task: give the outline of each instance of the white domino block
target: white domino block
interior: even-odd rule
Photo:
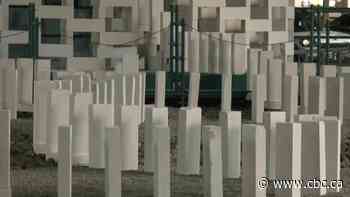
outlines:
[[[71,118],[73,114],[72,112],[73,104],[73,98],[71,95],[70,91],[66,90],[52,90],[50,94],[50,101],[48,115],[48,119],[49,121],[47,125],[48,126],[47,131],[47,158],[51,158],[55,159],[57,158],[58,144],[58,130],[59,126],[64,125],[71,125]]]
[[[105,168],[105,128],[114,126],[114,105],[110,104],[94,104],[89,106],[89,118],[90,122],[89,129],[89,168]]]
[[[111,128],[106,128],[105,154],[105,160],[106,158],[105,165],[105,187],[106,197],[122,197],[122,157],[123,159],[122,152],[122,147],[121,130],[117,127],[113,127]]]
[[[341,180],[340,174],[341,166],[340,156],[341,154],[341,121],[337,120],[324,120],[325,126],[325,135],[326,157],[326,176],[328,181],[339,180]],[[340,192],[340,188],[331,188],[327,191],[334,192]]]
[[[201,73],[208,73],[209,71],[209,39],[207,34],[206,33],[202,33],[200,34],[199,51],[199,61],[200,69],[199,69]]]
[[[266,107],[270,109],[274,109],[276,110],[281,109],[282,101],[282,61],[277,59],[270,59],[268,60],[267,71],[267,79],[266,77],[267,85],[267,99],[265,103]]]
[[[178,129],[178,133],[177,156],[177,169],[176,169],[179,174],[183,174],[187,175],[192,174],[199,174],[200,170],[200,154],[201,132],[201,108],[180,108],[179,112]]]
[[[139,118],[139,106],[129,106],[117,105],[116,108],[115,120],[115,124],[118,125],[121,131],[122,155],[123,156],[122,161],[123,170],[138,170],[138,146],[139,142],[138,137],[138,126],[140,121]]]
[[[262,75],[258,74],[260,75],[255,75],[253,78],[253,84],[252,103],[252,110],[251,115],[252,117],[252,121],[256,123],[263,123],[264,102],[264,93],[266,89],[265,79],[265,75]]]
[[[58,186],[58,197],[71,197],[72,195],[72,127],[70,126],[60,126],[58,132]]]
[[[322,78],[323,77],[336,77],[337,75],[337,66],[335,65],[322,65],[321,68],[320,73]]]
[[[309,122],[301,122],[302,126],[302,169],[301,176],[302,180],[326,180],[326,157],[325,134],[325,125],[323,121],[311,121]],[[312,194],[315,195],[326,195],[326,188],[317,188],[313,189],[309,188],[302,188],[302,192],[303,196]]]
[[[164,107],[160,108],[157,108],[153,106],[149,106],[147,107],[146,108],[146,112],[144,128],[144,170],[148,172],[153,172],[154,164],[153,166],[154,158],[154,151],[153,151],[155,135],[154,126],[156,125],[160,125],[166,127],[168,126],[168,108]]]
[[[11,142],[10,129],[10,122],[11,118],[10,111],[6,110],[0,110],[0,158],[1,156],[0,163],[0,195],[3,197],[11,197],[11,190],[10,171],[10,146]]]
[[[242,132],[242,188],[241,193],[242,197],[266,197],[266,191],[259,188],[257,183],[262,177],[266,177],[266,135],[265,131],[264,126],[260,125],[248,124],[250,125],[243,125]]]
[[[155,136],[154,157],[154,173],[153,177],[154,181],[154,189],[153,193],[154,193],[153,197],[170,197],[171,185],[170,178],[171,174],[170,165],[170,131],[169,127],[160,125],[155,125],[153,128],[155,132]]]
[[[90,124],[89,113],[89,105],[93,103],[93,98],[92,93],[78,93],[73,96],[73,113],[72,118],[73,140],[73,164],[89,165],[89,128]]]
[[[200,86],[200,74],[198,73],[190,73],[190,84],[189,88],[188,105],[190,107],[196,107],[198,106],[198,102]]]
[[[221,111],[231,111],[232,97],[232,75],[230,74],[224,74],[222,75],[221,90]]]
[[[337,116],[340,121],[343,121],[344,109],[344,78],[342,77],[337,78],[335,77],[329,77],[327,78],[326,79],[326,106],[325,115],[328,116]]]
[[[286,113],[286,117],[287,121],[293,122],[295,117],[298,113],[298,89],[299,85],[298,76],[286,76],[284,77],[283,88],[283,94],[282,108]]]
[[[247,82],[248,90],[252,91],[253,89],[253,77],[258,74],[258,72],[259,56],[260,50],[259,49],[248,49],[248,73]]]
[[[308,113],[313,114],[315,114],[324,115],[326,107],[326,83],[325,78],[315,77],[310,77],[309,80],[309,94],[308,99],[309,97],[308,108]]]
[[[305,63],[301,65],[301,87],[300,91],[301,93],[301,107],[302,113],[306,114],[310,112],[308,112],[309,92],[309,78],[312,76],[316,76],[316,64],[312,63]]]
[[[165,100],[166,82],[166,73],[163,71],[157,71],[156,73],[156,77],[155,94],[155,106],[159,108],[164,107],[165,105]]]
[[[204,197],[223,197],[223,179],[222,164],[221,141],[221,128],[216,126],[204,126],[203,129],[203,172],[204,176],[203,179]]]
[[[276,126],[278,123],[285,122],[286,120],[286,113],[284,112],[264,112],[264,125],[266,133],[266,158],[267,164],[266,162],[267,171],[266,169],[267,175],[270,179],[275,179],[276,175],[276,164],[277,160],[276,156],[277,146],[277,133]]]
[[[300,123],[277,123],[276,130],[277,137],[276,150],[276,180],[301,180],[301,154],[302,131]],[[301,197],[301,188],[284,189],[286,188],[280,189],[275,188],[275,197]]]
[[[222,129],[222,148],[223,170],[223,174],[224,178],[240,178],[241,174],[241,128],[242,116],[241,112],[237,111],[232,111],[228,112],[220,112],[220,125]]]

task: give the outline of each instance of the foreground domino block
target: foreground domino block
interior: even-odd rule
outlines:
[[[157,126],[153,127],[155,136],[154,157],[154,173],[153,177],[154,181],[154,197],[170,197],[171,185],[170,178],[171,174],[170,167],[170,131],[169,127],[160,125],[155,125]]]
[[[94,104],[89,106],[89,118],[90,122],[89,129],[89,168],[105,168],[105,128],[114,126],[114,105],[110,104]]]
[[[6,104],[6,109],[9,109],[11,112],[11,118],[13,119],[17,119],[18,101],[18,91],[13,91],[18,89],[18,71],[14,68],[16,67],[11,66],[6,69],[5,79],[6,81],[5,87],[6,91],[6,100],[5,98]]]
[[[198,105],[198,101],[200,86],[200,73],[191,73],[190,76],[189,96],[188,97],[188,106],[191,107],[197,107]]]
[[[58,130],[59,126],[64,125],[71,125],[72,110],[73,100],[70,91],[66,90],[52,90],[50,96],[50,100],[48,116],[49,124],[48,122],[47,137],[47,158],[53,158],[53,159],[57,158],[58,144]]]
[[[155,96],[155,106],[160,108],[165,106],[165,99],[166,79],[166,73],[163,71],[158,71],[157,70],[156,75]]]
[[[339,120],[324,120],[325,126],[325,135],[326,157],[326,174],[327,180],[331,181],[334,180],[341,180],[340,174],[341,166],[340,156],[341,154],[341,121]],[[340,188],[335,188],[337,189],[330,189],[327,191],[334,192],[340,192]]]
[[[203,172],[204,176],[203,179],[204,197],[223,197],[223,183],[222,164],[221,141],[221,131],[220,127],[212,126],[204,126],[203,129]]]
[[[253,89],[253,80],[254,76],[258,74],[258,70],[259,58],[260,49],[248,49],[248,66],[248,73],[247,82],[248,90],[252,91]]]
[[[10,122],[11,118],[10,111],[6,110],[0,110],[0,158],[1,156],[0,163],[0,196],[3,197],[11,197],[11,190],[10,171],[10,146],[11,142],[10,131]]]
[[[106,158],[105,165],[106,163],[105,170],[106,170],[105,175],[105,187],[106,197],[121,197],[122,195],[122,147],[121,130],[117,127],[113,127],[111,128],[106,128],[105,155],[105,160]]]
[[[267,99],[265,103],[267,108],[270,109],[281,109],[282,101],[282,61],[277,59],[270,59],[268,60],[267,71],[267,79],[266,77],[267,85]]]
[[[153,166],[154,156],[154,143],[155,135],[154,126],[156,125],[160,125],[166,127],[168,126],[168,108],[164,107],[160,108],[157,108],[153,106],[148,106],[150,107],[146,107],[146,112],[144,128],[144,170],[147,172],[153,172],[154,164]]]
[[[221,91],[221,111],[231,111],[232,93],[232,75],[230,74],[222,74]]]
[[[58,133],[59,137],[58,142],[58,192],[58,197],[71,197],[72,195],[72,127],[70,126],[60,126],[59,129]]]
[[[336,77],[337,75],[337,66],[335,65],[322,65],[321,68],[320,73],[322,77]]]
[[[89,113],[89,105],[93,103],[93,98],[92,93],[78,93],[73,96],[73,113],[72,118],[73,140],[73,164],[89,165],[89,128],[90,124]]]
[[[284,112],[264,112],[264,125],[266,133],[266,158],[267,164],[266,162],[267,171],[266,169],[267,175],[270,179],[275,179],[276,174],[275,172],[277,159],[276,156],[276,152],[278,148],[277,145],[277,133],[276,126],[278,123],[285,122],[286,120],[286,113]]]
[[[308,109],[308,113],[313,114],[315,114],[324,115],[326,107],[326,95],[325,78],[315,77],[310,77],[309,80],[309,96]]]
[[[314,76],[316,76],[316,64],[314,63],[305,63],[301,65],[301,88],[300,93],[301,91],[301,101],[302,113],[307,114],[308,112],[309,93],[309,77]]]
[[[258,74],[260,75],[255,75],[253,78],[253,84],[252,103],[252,110],[251,114],[252,118],[252,121],[256,123],[263,123],[264,102],[264,93],[266,88],[265,79],[265,75]]]
[[[122,158],[122,162],[123,170],[138,170],[138,146],[139,142],[138,137],[138,126],[140,121],[139,118],[139,107],[132,105],[127,106],[125,105],[117,105],[116,108],[115,120],[115,124],[118,125],[121,131]]]
[[[223,170],[223,174],[224,178],[239,178],[241,175],[241,125],[242,117],[241,112],[235,111],[229,112],[220,112],[220,125],[222,129],[222,148]]]
[[[301,152],[302,132],[300,123],[277,123],[276,130],[277,137],[276,150],[276,180],[301,180]],[[301,197],[301,188],[284,189],[286,188],[280,189],[275,188],[275,197]]]
[[[325,115],[330,116],[337,116],[340,121],[343,121],[344,107],[344,78],[342,77],[337,78],[335,77],[331,77],[333,78],[328,77],[327,79],[326,77],[326,108]]]
[[[209,39],[207,34],[205,33],[200,33],[199,51],[200,57],[199,59],[200,69],[199,69],[201,73],[208,73],[209,71]]]
[[[243,125],[242,132],[242,184],[241,189],[242,187],[241,193],[242,197],[266,197],[266,190],[260,190],[257,184],[259,179],[266,176],[266,136],[264,127],[261,125],[247,124],[249,125]]]
[[[42,154],[46,153],[47,135],[48,113],[50,93],[50,90],[54,88],[54,84],[49,82],[51,81],[36,81],[35,84],[35,91],[33,120],[33,144],[34,152],[38,154]]]
[[[326,164],[325,129],[325,125],[323,121],[311,121],[309,122],[301,122],[302,126],[302,169],[301,178],[304,180],[326,180]],[[326,188],[310,189],[302,188],[302,192],[303,196],[306,195],[326,195]]]
[[[298,114],[298,76],[286,76],[284,77],[283,90],[283,95],[282,108],[286,113],[286,117],[287,121],[293,122],[294,121],[294,117]]]
[[[177,156],[177,165],[176,167],[177,173],[186,175],[193,174],[199,174],[200,170],[200,156],[201,134],[201,108],[180,108],[179,112],[178,129],[178,133]]]

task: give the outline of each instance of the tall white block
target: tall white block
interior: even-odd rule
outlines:
[[[119,74],[115,77],[117,78],[114,80],[114,99],[114,104],[122,105],[126,105],[126,75],[124,74]]]
[[[116,108],[115,120],[115,124],[119,126],[121,131],[122,157],[123,155],[122,162],[123,170],[138,170],[138,146],[139,142],[138,137],[138,126],[140,121],[139,118],[139,106],[127,106],[117,105]]]
[[[265,82],[267,85],[268,62],[269,59],[273,59],[274,55],[273,51],[259,51],[259,59],[258,70],[258,74],[266,75],[265,76]],[[267,98],[267,87],[264,91],[264,100],[268,99]]]
[[[341,121],[337,120],[324,120],[325,126],[325,130],[326,162],[326,174],[327,180],[331,181],[334,180],[341,180],[340,174],[341,166],[340,156],[341,154]],[[334,192],[339,192],[341,188],[331,189],[331,188],[327,191]]]
[[[89,128],[90,124],[89,113],[89,105],[93,103],[92,93],[78,93],[73,96],[73,113],[72,118],[73,140],[73,164],[89,165]]]
[[[189,88],[188,105],[190,107],[197,107],[198,105],[198,101],[200,86],[200,73],[190,73],[190,83]]]
[[[150,106],[146,107],[146,114],[145,118],[146,118],[144,126],[144,170],[148,172],[153,172],[154,164],[153,166],[154,158],[154,145],[155,133],[154,126],[156,125],[160,125],[164,127],[168,127],[168,108],[164,107],[160,108],[157,108],[153,106]]]
[[[50,94],[50,101],[48,115],[48,119],[49,121],[47,125],[48,126],[47,131],[47,158],[51,158],[55,159],[57,158],[58,144],[58,130],[59,126],[66,125],[71,125],[71,121],[73,106],[73,100],[70,91],[66,90],[52,90]]]
[[[298,75],[298,64],[296,63],[291,63],[287,62],[283,64],[283,76],[293,76]]]
[[[310,77],[309,80],[309,96],[308,109],[308,113],[313,114],[315,114],[324,115],[326,107],[326,95],[325,78],[315,77]]]
[[[242,184],[241,189],[242,187],[241,193],[242,197],[266,197],[266,190],[260,190],[257,184],[259,179],[266,176],[266,136],[264,126],[260,125],[249,124],[247,125],[243,125],[242,130]]]
[[[295,117],[298,113],[298,89],[299,85],[298,76],[286,76],[284,77],[283,88],[283,95],[282,108],[286,113],[286,117],[287,121],[293,122]]]
[[[247,33],[236,33],[232,34],[232,39],[233,43],[232,50],[232,66],[233,64],[232,73],[235,74],[239,74],[237,75],[244,74],[247,72],[247,60],[248,52],[247,52],[249,44],[249,37]]]
[[[327,78],[326,79],[326,106],[325,115],[330,116],[337,116],[340,121],[343,121],[344,107],[344,78],[342,77],[337,78],[335,77],[329,77]]]
[[[346,91],[350,86],[350,76],[348,73],[348,75],[343,77],[344,79],[344,97],[343,101],[344,101],[343,113],[344,113],[343,115],[344,123],[350,121],[350,91]]]
[[[322,77],[336,77],[337,75],[337,66],[335,65],[322,65],[321,68],[320,73]]]
[[[0,195],[3,197],[11,197],[11,190],[10,171],[10,147],[11,143],[10,124],[11,117],[10,112],[9,110],[0,110],[0,158],[1,156],[0,163]]]
[[[232,62],[233,58],[232,57],[232,41],[231,43],[232,35],[230,34],[221,34],[220,37],[220,62],[221,74],[233,75],[232,74],[233,65]]]
[[[282,61],[277,59],[270,59],[268,60],[267,71],[267,79],[266,77],[267,83],[267,98],[265,104],[266,107],[270,109],[281,109],[282,101]]]
[[[201,108],[179,108],[178,133],[177,156],[177,169],[176,169],[179,174],[199,174],[200,170],[200,156],[201,134]]]
[[[221,141],[221,128],[216,126],[204,126],[203,129],[203,172],[204,176],[203,179],[204,197],[223,197],[223,179],[222,164]]]
[[[301,90],[300,88],[301,96],[301,107],[302,113],[307,114],[308,112],[309,93],[309,80],[310,76],[315,76],[316,74],[316,64],[314,63],[305,63],[301,65]]]
[[[156,73],[156,77],[155,94],[155,106],[160,108],[165,106],[165,100],[166,82],[166,73],[163,71],[157,71]]]
[[[302,169],[301,176],[302,180],[326,180],[326,164],[325,129],[325,125],[323,121],[312,121],[310,122],[301,122],[302,126]],[[326,188],[310,189],[302,188],[302,192],[303,196],[312,194],[321,195],[326,195]]]
[[[277,156],[276,157],[277,145],[277,133],[276,126],[278,123],[285,122],[286,120],[286,113],[284,112],[264,112],[264,125],[266,133],[266,159],[267,163],[266,164],[267,169],[266,167],[267,176],[271,179],[275,179],[276,175],[276,171],[275,173],[276,168]]]
[[[224,178],[240,178],[241,174],[241,128],[242,116],[241,112],[237,111],[229,111],[225,112],[220,112],[220,124],[222,131],[222,148],[223,170],[223,174]]]
[[[209,71],[209,39],[207,34],[206,33],[202,33],[200,34],[199,51],[199,58],[200,72],[203,73],[208,73]]]
[[[154,173],[153,177],[154,181],[153,180],[154,186],[153,185],[154,190],[153,193],[154,193],[153,197],[170,197],[171,186],[170,179],[171,174],[170,167],[170,131],[169,127],[165,126],[166,127],[162,126],[156,125],[153,128],[155,132],[155,136],[154,157]]]
[[[232,75],[230,74],[224,74],[222,75],[221,86],[221,111],[231,111],[232,97]]]
[[[105,154],[105,160],[106,158],[105,165],[105,187],[106,197],[121,197],[122,195],[122,153],[122,147],[121,130],[117,127],[110,128],[106,128]]]
[[[6,92],[5,90],[6,97],[5,102],[6,100],[6,109],[9,109],[11,112],[11,118],[13,119],[17,119],[18,101],[18,91],[13,91],[18,89],[18,72],[15,68],[11,66],[6,69],[6,73],[5,77],[6,82],[5,86]]]
[[[263,123],[264,102],[264,93],[266,89],[265,79],[265,75],[262,75],[258,74],[260,75],[255,75],[253,78],[253,83],[252,102],[252,110],[251,114],[253,122],[258,123]]]
[[[48,115],[48,111],[50,100],[49,102],[50,96],[50,90],[54,88],[54,84],[49,81],[36,81],[35,84],[35,93],[33,115],[33,144],[34,152],[38,154],[42,153],[42,154],[46,153],[47,133]]]
[[[70,126],[60,126],[58,132],[58,186],[58,197],[71,197],[72,195],[72,127]]]
[[[253,89],[253,77],[258,74],[258,72],[259,56],[260,50],[259,49],[248,49],[248,73],[247,82],[248,90],[252,91]]]
[[[276,147],[276,180],[301,180],[301,154],[302,131],[300,123],[277,123],[276,130],[277,130],[276,134],[277,140]],[[286,188],[280,189],[276,188],[275,193],[275,197],[301,197],[301,188],[284,189]]]
[[[110,104],[94,104],[89,106],[89,134],[89,167],[94,168],[105,168],[105,127],[111,128],[114,124],[114,105]]]
[[[219,41],[220,34],[215,32],[211,32],[209,36],[209,52],[208,56],[209,60],[209,72],[212,73],[220,73],[220,39]]]

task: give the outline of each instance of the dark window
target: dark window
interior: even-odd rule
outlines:
[[[29,30],[29,16],[30,18],[28,6],[9,6],[9,30],[25,31]]]
[[[9,57],[7,58],[30,58],[32,54],[31,54],[32,52],[30,48],[27,44],[9,44]]]
[[[42,4],[45,5],[62,5],[62,0],[42,0]]]
[[[64,39],[63,34],[65,31],[61,29],[64,27],[64,20],[60,19],[42,19],[41,22],[41,43],[48,44],[63,44]]]
[[[74,3],[74,17],[77,18],[93,18],[93,7],[90,0],[75,0]]]
[[[87,32],[74,32],[74,57],[93,57],[95,56],[94,49],[95,48],[91,41],[92,36],[91,33]]]

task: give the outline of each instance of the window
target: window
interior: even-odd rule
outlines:
[[[63,4],[62,0],[42,0],[42,5],[55,5],[53,6],[62,5]]]
[[[94,36],[93,33],[89,32],[74,32],[74,57],[96,57],[96,45],[97,43],[92,42]]]
[[[199,9],[198,14],[199,12],[198,27],[199,32],[219,32],[220,24],[220,19],[219,8],[213,7],[200,7],[202,8],[197,8]]]
[[[29,24],[30,18],[29,20],[30,15],[29,14],[29,10],[28,6],[9,6],[9,30],[25,31],[29,30]]]
[[[245,20],[235,19],[228,19],[226,20],[225,21],[225,33],[244,33],[245,31]]]
[[[108,14],[106,20],[106,31],[109,32],[131,32],[132,30],[131,26],[132,22],[132,7],[112,7],[114,8],[109,8],[107,11]]]
[[[245,7],[246,5],[246,0],[226,0],[226,6],[229,7]]]
[[[65,40],[64,34],[65,30],[65,20],[63,19],[42,19],[41,22],[41,43],[46,44],[63,44]]]
[[[93,7],[90,0],[75,0],[74,3],[74,17],[77,18],[93,18]]]

